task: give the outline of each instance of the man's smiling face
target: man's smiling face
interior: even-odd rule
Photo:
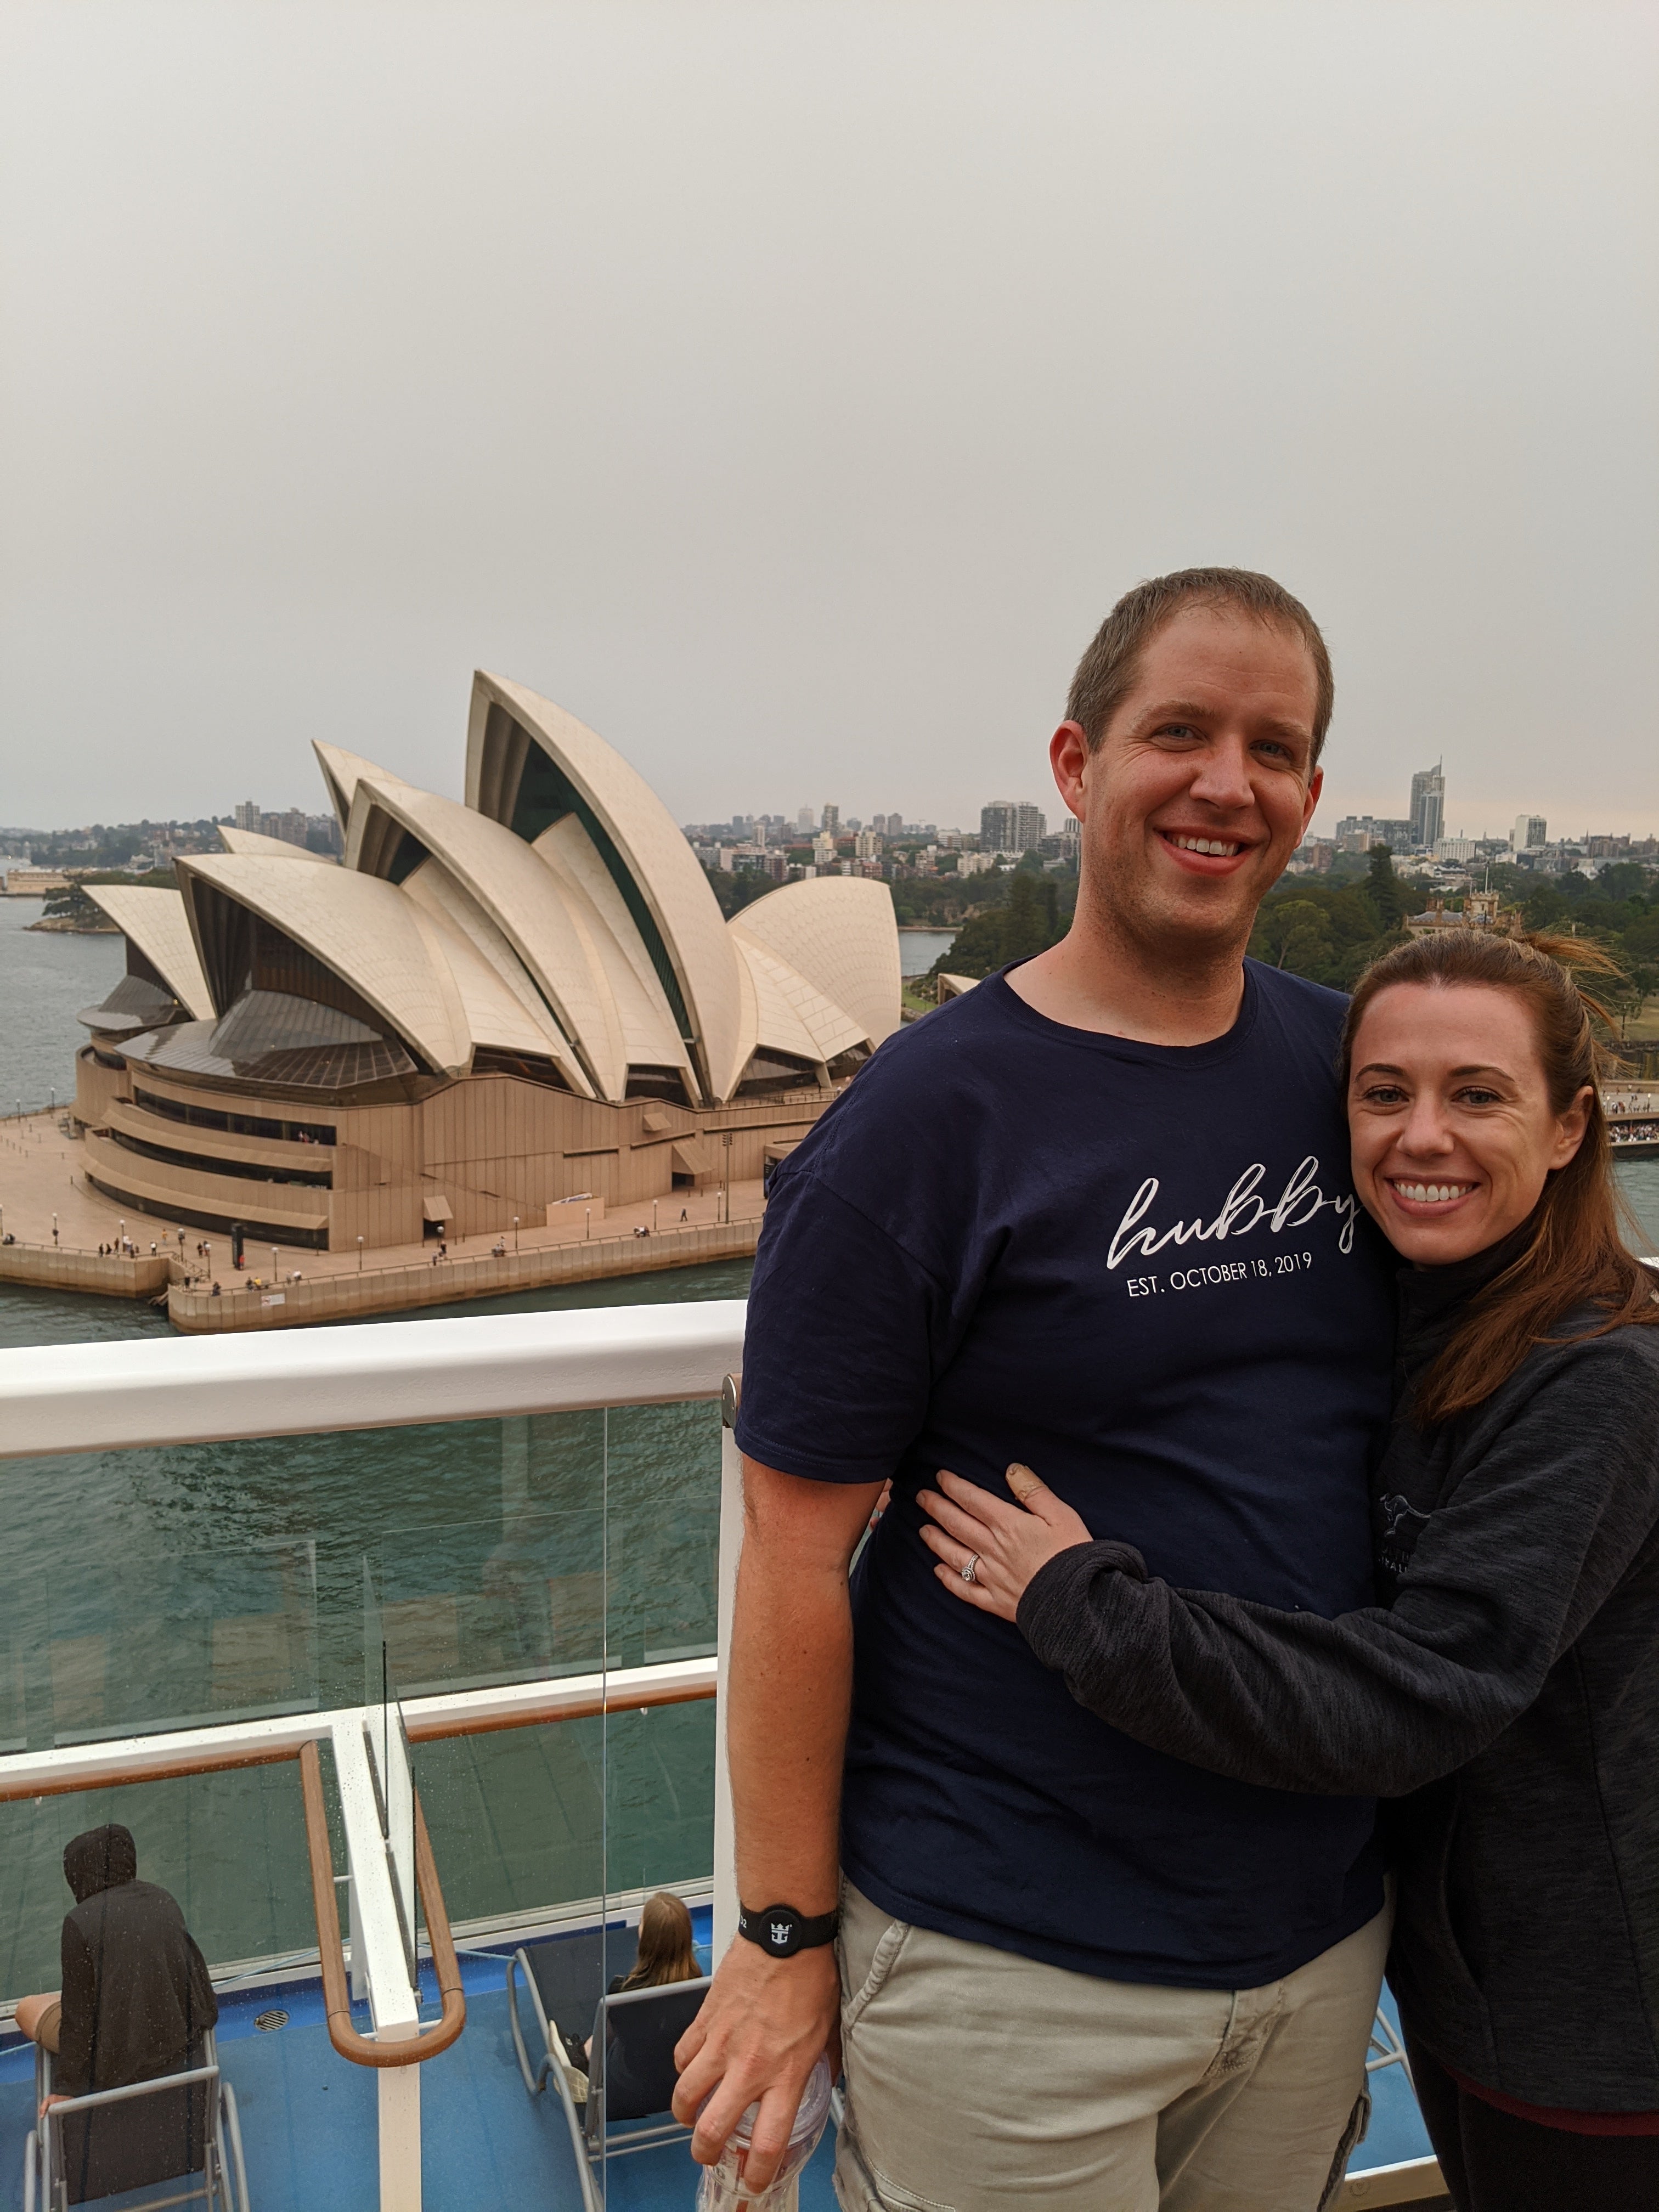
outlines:
[[[1310,651],[1293,632],[1224,606],[1183,608],[1144,647],[1133,686],[1114,713],[1099,747],[1085,759],[1072,748],[1080,775],[1068,780],[1061,763],[1063,728],[1055,739],[1056,776],[1084,822],[1085,863],[1099,912],[1130,937],[1178,956],[1183,944],[1200,957],[1247,941],[1256,908],[1298,845],[1318,799],[1321,778],[1313,764],[1317,679]]]

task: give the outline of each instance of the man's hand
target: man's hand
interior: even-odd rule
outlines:
[[[804,2087],[819,2056],[829,2049],[832,2068],[839,2071],[839,1976],[834,1945],[819,1946],[781,1960],[740,1937],[727,1950],[697,2017],[678,2045],[673,2057],[680,2075],[672,2101],[673,2116],[684,2125],[695,2124],[691,2154],[702,2166],[717,2164],[732,2130],[750,2104],[760,2102],[743,2177],[746,2186],[756,2192],[771,2182],[785,2153]],[[700,2118],[697,2109],[706,2097],[709,2101]]]
[[[938,1527],[923,1524],[920,1534],[939,1562],[934,1575],[956,1597],[1012,1623],[1024,1590],[1042,1566],[1061,1551],[1093,1540],[1082,1517],[1049,1490],[1030,1468],[1017,1462],[1008,1468],[1006,1480],[1020,1504],[1015,1507],[950,1472],[941,1470],[938,1478],[945,1496],[925,1490],[919,1493],[919,1503]],[[963,1577],[971,1560],[973,1579]]]

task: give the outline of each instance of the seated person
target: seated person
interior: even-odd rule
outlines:
[[[702,1971],[696,1958],[690,1915],[682,1898],[671,1893],[656,1893],[647,1900],[641,1914],[635,1964],[628,1974],[612,1978],[608,1993],[699,1979]]]
[[[703,1972],[696,1957],[690,1915],[683,1899],[671,1893],[655,1893],[647,1901],[641,1914],[635,1963],[627,1974],[612,1978],[607,1994],[696,1980]],[[580,2039],[567,2037],[567,2048],[574,2063],[585,2067],[591,2053],[592,2038]]]
[[[76,1902],[62,1925],[62,1991],[19,2000],[17,2027],[54,2057],[52,2105],[94,2091],[126,2086],[198,2064],[202,2037],[216,2022],[218,2008],[205,1963],[170,1893],[138,1879],[136,1844],[127,1828],[112,1824],[76,1836],[64,1850],[64,1875]],[[64,2152],[71,2201],[137,2185],[199,2166],[206,2103],[203,2084],[106,2110],[64,2127]]]

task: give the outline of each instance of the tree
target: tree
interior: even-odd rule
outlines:
[[[42,918],[69,922],[77,928],[94,929],[104,922],[104,916],[88,896],[79,883],[72,883],[65,889],[46,893]]]
[[[1610,1009],[1619,1018],[1620,1039],[1627,1039],[1630,1022],[1639,1019],[1650,998],[1659,993],[1659,963],[1633,961],[1607,996]]]
[[[1018,870],[1009,880],[1006,896],[1001,904],[977,913],[966,921],[950,948],[934,962],[931,975],[949,972],[981,977],[1014,960],[1032,956],[1047,949],[1065,933],[1058,887],[1052,878]]]
[[[1522,907],[1523,920],[1528,930],[1547,930],[1559,927],[1569,918],[1571,909],[1566,896],[1552,883],[1546,881],[1528,895]]]
[[[1304,975],[1322,972],[1334,962],[1335,948],[1324,908],[1311,899],[1290,897],[1265,903],[1259,918],[1251,949],[1255,957],[1276,967]]]
[[[1365,890],[1376,915],[1378,925],[1385,932],[1397,928],[1408,909],[1408,894],[1395,871],[1392,852],[1388,846],[1378,842],[1370,848]]]

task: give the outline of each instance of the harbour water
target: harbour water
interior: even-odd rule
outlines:
[[[899,939],[902,975],[906,979],[925,974],[937,958],[954,942],[957,931],[903,927],[899,933]]]
[[[37,1109],[74,1096],[74,1051],[86,1038],[76,1018],[80,1009],[100,1003],[121,975],[125,963],[124,941],[119,935],[34,932],[29,927],[45,910],[40,900],[0,897],[0,1113]]]

